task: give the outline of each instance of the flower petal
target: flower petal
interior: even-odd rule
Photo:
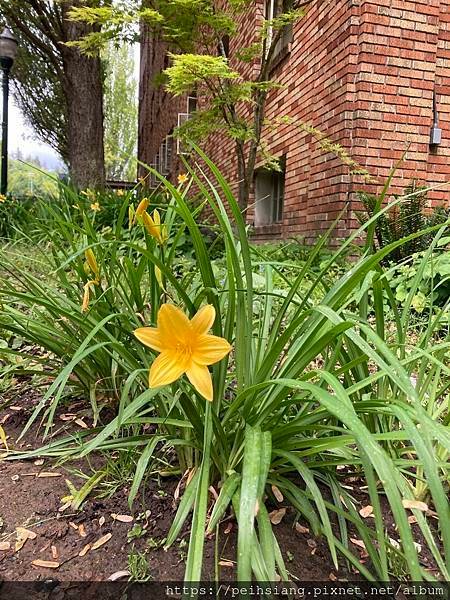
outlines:
[[[160,387],[172,383],[182,376],[186,369],[186,361],[179,361],[179,357],[175,351],[171,350],[165,350],[155,359],[151,366],[149,374],[149,387],[152,388]]]
[[[144,328],[139,328],[134,331],[134,334],[139,341],[143,344],[159,352],[162,352],[164,346],[163,345],[161,337],[160,332],[157,328],[143,327]]]
[[[231,347],[227,340],[218,336],[208,335],[200,335],[197,339],[193,351],[192,359],[200,365],[211,365],[221,360],[231,351]]]
[[[183,343],[190,343],[192,339],[193,333],[192,327],[187,316],[177,307],[171,304],[163,304],[159,310],[157,320],[162,342],[166,348],[174,348],[179,342]]]
[[[186,373],[190,382],[199,393],[208,401],[212,402],[213,398],[213,388],[211,375],[207,367],[193,362],[189,369],[187,369]]]
[[[191,324],[197,334],[206,334],[211,328],[214,322],[216,314],[214,307],[211,305],[206,305],[201,308],[191,320]]]

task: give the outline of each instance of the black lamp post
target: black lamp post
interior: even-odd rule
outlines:
[[[0,64],[2,71],[3,106],[2,127],[1,169],[1,187],[0,194],[5,195],[7,191],[8,181],[8,109],[9,87],[9,79],[10,71],[15,59],[17,52],[18,42],[8,28],[5,28],[0,36]]]

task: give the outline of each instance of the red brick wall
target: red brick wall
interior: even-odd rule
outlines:
[[[450,53],[445,48],[445,41],[450,39],[448,34],[450,2],[438,0],[420,0],[416,1],[394,0],[362,0],[359,7],[359,41],[358,72],[355,84],[354,130],[353,157],[363,164],[382,182],[407,149],[405,157],[394,177],[391,189],[392,193],[400,193],[413,178],[430,185],[436,185],[448,178],[450,150],[450,99],[444,90],[450,85],[449,62]],[[433,92],[435,88],[437,96],[437,103],[443,137],[441,146],[433,153],[429,148],[430,130],[433,120]],[[438,203],[448,198],[447,190],[442,189],[429,194]],[[354,181],[353,190],[361,187]]]
[[[315,0],[305,18],[294,25],[294,38],[290,54],[275,69],[273,75],[283,88],[271,92],[267,107],[268,119],[286,115],[298,122],[308,122],[341,145],[382,183],[408,147],[408,152],[393,181],[392,192],[399,193],[414,178],[433,186],[450,178],[450,0]],[[322,151],[313,138],[293,125],[283,125],[272,131],[267,130],[264,136],[273,154],[287,157],[284,218],[283,223],[259,228],[254,232],[259,239],[300,235],[310,240],[328,227],[343,210],[335,235],[343,237],[355,226],[353,211],[357,207],[356,190],[370,187],[351,175],[339,159]],[[163,96],[163,91],[146,87],[150,71],[160,68],[161,59],[154,50],[151,60],[144,46],[141,119],[141,156],[155,154],[163,137],[176,121],[179,104]],[[205,149],[236,188],[237,180],[233,143],[216,134],[205,143]],[[230,55],[234,68],[252,70],[256,65],[240,65],[233,60],[238,48],[251,42],[255,32],[255,20],[261,17],[263,2],[258,0],[252,12],[241,18],[240,33],[230,42]],[[435,88],[443,137],[442,143],[435,153],[430,153],[429,138],[432,121],[432,100]],[[431,194],[435,201],[443,201],[449,196],[446,189]],[[250,206],[247,216],[252,223],[253,211]],[[156,106],[149,122],[151,103]]]

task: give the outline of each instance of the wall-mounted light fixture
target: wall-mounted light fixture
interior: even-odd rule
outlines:
[[[442,130],[439,126],[438,119],[438,115],[436,97],[436,93],[434,90],[433,95],[433,124],[431,128],[430,136],[430,140],[429,144],[432,149],[434,149],[441,144],[442,136]]]

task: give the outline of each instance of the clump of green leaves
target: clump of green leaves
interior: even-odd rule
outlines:
[[[450,216],[450,211],[442,206],[429,209],[428,188],[419,185],[416,181],[412,181],[407,187],[402,196],[395,196],[392,208],[379,215],[375,227],[375,236],[378,248],[383,248],[392,243],[429,228],[446,222]],[[415,253],[420,252],[429,247],[433,234],[429,234],[412,238],[394,250],[389,256],[389,261],[400,262]],[[376,214],[378,197],[376,195],[364,192],[359,192],[359,199],[365,210],[356,213],[361,224],[365,223]]]

